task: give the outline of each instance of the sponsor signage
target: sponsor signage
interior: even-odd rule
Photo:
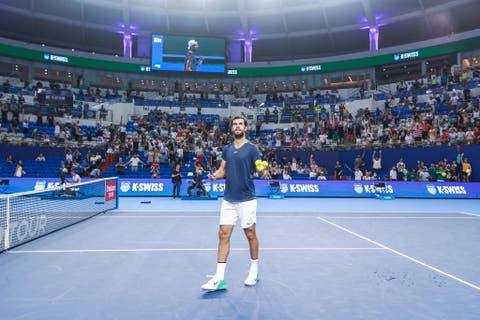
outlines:
[[[29,239],[32,239],[46,233],[48,228],[47,226],[48,222],[47,216],[43,214],[37,214],[39,215],[23,216],[18,216],[11,219],[9,228],[10,228],[9,236],[8,240],[10,244],[16,244],[21,243]],[[0,252],[5,246],[5,241],[4,236],[5,235],[1,234],[0,241]]]
[[[480,183],[475,182],[469,183],[405,182],[385,182],[385,187],[379,188],[374,181],[327,181],[305,180],[275,180],[274,182],[265,180],[255,180],[257,196],[262,197],[267,197],[271,195],[282,195],[286,197],[360,197],[368,198],[380,195],[390,195],[396,198],[469,198],[473,199],[480,198]],[[113,200],[117,192],[119,196],[171,196],[173,191],[173,185],[169,179],[119,179],[118,190],[115,184],[107,184],[105,197],[106,201]],[[11,193],[32,190],[41,190],[61,185],[58,178],[46,178],[42,179],[28,178],[8,178],[10,182],[4,193]],[[207,190],[212,196],[223,196],[225,188],[224,180],[212,181],[205,180],[204,183]],[[181,187],[181,194],[185,196],[190,182],[185,179]]]
[[[116,181],[106,181],[105,184],[105,201],[107,201],[116,200],[117,194],[117,186]]]
[[[303,74],[303,72],[315,72],[322,71],[322,67],[319,63],[318,65],[310,65],[302,66],[301,65],[300,70]]]
[[[420,54],[418,50],[414,50],[416,51],[411,51],[402,53],[398,53],[394,54],[394,61],[399,61],[410,60],[415,59],[420,57]]]
[[[44,53],[43,57],[44,57],[45,60],[47,60],[55,62],[67,63],[69,62],[69,58],[65,56],[56,55],[48,53]]]

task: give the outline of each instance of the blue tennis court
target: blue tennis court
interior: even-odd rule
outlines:
[[[248,245],[239,226],[234,231],[226,277],[228,290],[206,293],[199,288],[215,272],[218,220],[220,201],[186,201],[161,198],[120,198],[119,208],[20,246],[0,255],[0,307],[1,319],[302,319],[480,319],[480,276],[477,268],[480,263],[480,200],[423,200],[401,199],[386,201],[371,199],[293,199],[279,200],[259,199],[257,228],[260,242],[260,282],[254,287],[244,287],[243,282],[249,267]]]

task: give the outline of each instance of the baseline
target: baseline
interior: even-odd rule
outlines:
[[[7,251],[7,254],[33,254],[56,253],[99,253],[132,252],[134,253],[139,252],[184,252],[189,251],[193,252],[202,251],[217,251],[219,248],[136,248],[132,249],[83,249],[61,250],[13,250]],[[316,247],[318,248],[301,247],[295,248],[279,247],[277,248],[262,248],[262,251],[377,251],[386,250],[385,248],[377,247]],[[231,248],[230,251],[248,251],[250,248]]]

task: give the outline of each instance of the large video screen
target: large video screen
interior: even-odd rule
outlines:
[[[196,72],[225,73],[225,40],[218,38],[192,37],[178,36],[170,36],[154,34],[151,41],[151,67],[152,71],[175,71]]]

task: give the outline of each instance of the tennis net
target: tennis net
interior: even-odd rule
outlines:
[[[31,191],[5,195],[0,195],[0,252],[27,242],[47,234],[58,230],[118,207],[118,177],[93,180],[76,184],[68,184],[38,191]]]

